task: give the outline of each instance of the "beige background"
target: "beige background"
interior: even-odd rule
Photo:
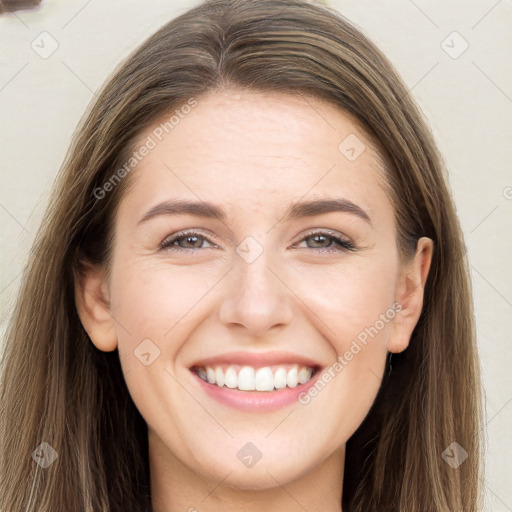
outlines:
[[[428,119],[449,168],[450,182],[467,241],[472,268],[481,361],[487,398],[487,438],[486,511],[512,511],[512,383],[510,337],[512,326],[512,143],[512,58],[512,4],[510,0],[451,1],[401,0],[333,0],[329,2],[374,40],[393,62],[414,94]],[[187,0],[123,1],[119,0],[47,0],[39,10],[0,17],[0,167],[2,174],[0,201],[1,242],[0,323],[4,330],[19,285],[21,272],[47,200],[55,175],[63,159],[72,133],[94,92],[118,63],[145,38],[170,19],[198,2]],[[59,45],[50,56],[43,54],[52,50],[52,45]]]

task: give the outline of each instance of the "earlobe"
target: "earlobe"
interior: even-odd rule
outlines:
[[[389,352],[396,353],[401,352],[406,349],[409,344],[411,336],[418,321],[423,307],[424,291],[431,263],[433,251],[433,241],[429,238],[423,237],[418,240],[415,254],[411,263],[407,264],[404,268],[397,284],[397,288],[395,294],[396,300],[400,305],[400,309],[394,319],[393,328],[391,335],[389,339],[387,348]]]
[[[110,302],[104,269],[88,264],[84,264],[81,269],[75,280],[75,301],[80,319],[93,344],[100,350],[108,352],[117,349],[117,337],[114,320],[110,312]]]

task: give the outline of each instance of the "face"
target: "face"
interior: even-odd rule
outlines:
[[[151,138],[155,143],[130,176],[130,185],[117,211],[110,275],[102,287],[112,324],[108,328],[82,311],[82,318],[94,343],[103,350],[118,348],[128,390],[149,428],[150,450],[157,451],[171,469],[178,467],[217,483],[228,475],[227,482],[242,489],[263,489],[294,480],[331,460],[343,464],[344,446],[369,411],[381,383],[387,353],[408,338],[397,326],[407,329],[410,311],[406,269],[400,264],[393,207],[383,185],[385,171],[371,142],[348,115],[325,102],[300,96],[241,92],[230,90],[197,98],[197,103],[163,138],[159,121],[140,135],[133,148],[138,149]]]

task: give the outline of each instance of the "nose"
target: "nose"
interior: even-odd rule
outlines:
[[[254,262],[248,263],[241,258],[236,258],[235,267],[229,274],[228,290],[222,302],[219,312],[220,321],[227,326],[239,325],[244,327],[251,335],[258,337],[263,336],[280,325],[282,327],[291,323],[293,315],[292,310],[292,292],[285,282],[282,272],[276,271],[275,265],[270,268],[264,252]]]

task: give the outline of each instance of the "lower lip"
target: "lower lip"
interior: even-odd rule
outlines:
[[[191,372],[202,388],[209,396],[222,404],[241,410],[253,412],[263,412],[277,410],[297,402],[300,394],[306,393],[314,384],[322,372],[318,369],[314,376],[306,384],[300,384],[294,388],[285,388],[275,391],[268,392],[248,391],[244,391],[223,387],[208,383],[193,371]]]

